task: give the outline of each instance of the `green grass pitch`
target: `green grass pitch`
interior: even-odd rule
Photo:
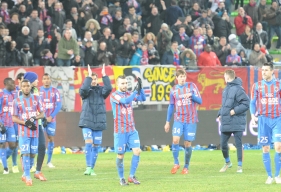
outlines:
[[[7,175],[0,175],[0,191],[3,192],[45,191],[43,192],[78,191],[93,191],[98,192],[103,191],[107,192],[112,191],[155,192],[171,192],[175,191],[180,192],[190,191],[203,192],[211,191],[215,192],[226,191],[233,192],[248,191],[275,192],[281,192],[281,185],[274,184],[270,185],[264,184],[267,178],[262,161],[262,153],[260,150],[244,151],[243,174],[236,173],[237,163],[236,156],[236,152],[230,151],[233,167],[224,173],[219,173],[219,169],[223,166],[224,162],[221,151],[193,151],[189,173],[188,175],[181,175],[180,173],[182,166],[176,175],[169,174],[173,164],[172,152],[145,152],[141,153],[140,163],[136,175],[142,184],[137,186],[132,184],[128,186],[120,186],[115,163],[116,155],[113,153],[100,153],[96,165],[95,171],[98,176],[84,176],[85,166],[84,154],[62,155],[54,155],[52,163],[57,167],[51,170],[44,164],[43,169],[43,173],[49,181],[43,182],[33,179],[33,186],[29,187],[24,184],[20,179],[22,173],[15,174],[11,173]],[[132,153],[126,153],[124,162],[126,180],[129,172]],[[184,153],[180,151],[180,162],[183,163],[184,157]],[[271,152],[272,165],[274,165],[273,159],[274,151]],[[10,158],[8,163],[11,164]]]

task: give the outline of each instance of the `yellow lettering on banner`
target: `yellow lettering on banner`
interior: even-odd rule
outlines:
[[[170,94],[170,90],[172,86],[170,84],[166,85],[161,84],[157,85],[154,82],[151,86],[151,96],[150,100],[153,101],[162,101],[164,99],[166,101],[168,101],[170,97],[169,94]]]
[[[144,75],[144,79],[145,78],[149,81],[147,82],[162,81],[166,83],[175,81],[175,72],[176,68],[172,67],[155,67],[151,68],[150,67],[146,68],[143,75]]]

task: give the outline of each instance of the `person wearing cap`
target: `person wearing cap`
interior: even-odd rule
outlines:
[[[196,25],[200,26],[200,27],[208,29],[209,28],[214,29],[214,24],[212,20],[208,17],[208,12],[207,10],[203,10],[202,13],[201,17],[200,17],[193,22]]]
[[[85,65],[95,66],[97,64],[96,59],[97,54],[96,53],[93,49],[92,46],[93,42],[92,40],[88,40],[85,45],[84,54],[85,54],[84,57],[84,61]]]
[[[20,51],[21,61],[21,66],[32,66],[34,65],[33,56],[31,52],[29,51],[30,49],[29,44],[25,43],[23,46],[22,50]]]
[[[267,62],[265,49],[264,52],[261,52],[261,49],[259,43],[255,43],[254,48],[251,53],[249,57],[249,59],[250,65],[260,67],[264,66],[262,65]]]
[[[231,34],[231,36],[230,34],[228,38],[229,42],[230,48],[236,48],[237,52],[240,53],[242,51],[246,52],[244,47],[242,45],[238,40],[236,35],[235,34]]]
[[[38,140],[38,152],[36,168],[32,164],[31,167],[30,172],[35,172],[34,177],[42,181],[46,181],[46,179],[42,173],[41,170],[45,155],[46,146],[45,143],[45,138],[41,120],[39,120],[38,123],[39,127],[38,128],[38,135],[39,133]],[[31,87],[31,94],[40,96],[39,89],[37,88],[38,84],[38,76],[36,73],[32,72],[26,72],[24,75],[23,79],[26,79],[30,81]],[[23,92],[19,91],[19,95],[23,94],[21,93]]]
[[[28,44],[30,49],[29,51],[33,54],[34,50],[34,39],[29,35],[30,33],[30,29],[26,26],[24,26],[21,31],[23,33],[17,37],[16,42],[17,46],[15,47],[19,50],[21,50],[22,49],[24,44],[26,43]]]

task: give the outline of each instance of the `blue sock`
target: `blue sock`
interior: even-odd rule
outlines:
[[[185,166],[184,167],[188,169],[191,157],[192,153],[192,147],[186,147],[185,150]]]
[[[270,154],[268,153],[263,153],[263,161],[266,171],[268,175],[268,176],[272,177],[271,167],[271,163]]]
[[[4,168],[8,168],[7,163],[6,152],[6,148],[0,148],[0,154],[2,162]]]
[[[94,146],[92,147],[91,156],[91,168],[93,169],[95,166],[96,161],[98,156],[98,152],[99,146]]]
[[[24,173],[24,174],[26,177],[26,179],[31,179],[30,176],[30,157],[29,156],[25,156],[24,154],[23,159]]]
[[[13,150],[8,147],[6,149],[6,158],[8,159],[11,155],[13,152]]]
[[[275,159],[274,157],[275,163],[275,177],[278,177],[280,172],[281,166],[281,153],[277,153],[276,151],[275,155]]]
[[[225,162],[228,163],[230,162],[230,158],[228,156],[226,159],[225,157]]]
[[[87,167],[91,167],[91,152],[92,144],[90,143],[86,143],[85,146],[85,151],[86,165]]]
[[[48,147],[47,151],[48,157],[47,163],[51,162],[52,154],[53,154],[54,142],[48,142]]]
[[[116,161],[117,168],[118,174],[120,179],[124,178],[124,170],[123,159],[121,159],[117,158]]]
[[[13,166],[17,166],[17,161],[18,151],[18,147],[17,147],[13,150],[12,157]]]
[[[135,155],[133,155],[131,163],[130,175],[131,179],[135,174],[136,170],[137,169],[140,157]]]
[[[30,169],[34,164],[34,158],[30,157]]]
[[[238,166],[242,166],[242,161],[238,161]]]
[[[180,165],[179,164],[179,159],[178,161],[179,151],[179,144],[172,144],[172,149],[174,160],[174,164]]]

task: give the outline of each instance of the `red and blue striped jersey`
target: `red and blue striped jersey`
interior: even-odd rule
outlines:
[[[19,119],[25,121],[30,118],[36,116],[38,112],[40,112],[44,111],[43,104],[41,99],[40,96],[32,95],[30,97],[26,98],[23,96],[18,97],[18,98],[13,101],[13,105],[11,113],[14,116],[18,116]],[[18,133],[19,137],[38,137],[38,129],[33,131],[21,124],[18,124]],[[38,121],[36,121],[37,126],[38,128]]]
[[[189,43],[190,49],[192,49],[196,56],[199,57],[199,56],[204,50],[204,48],[206,44],[204,37],[200,35],[200,36],[197,37],[193,35],[193,36],[190,37]]]
[[[175,106],[174,121],[176,121],[184,123],[194,123],[198,122],[197,106],[198,104],[190,98],[186,98],[186,94],[190,93],[201,100],[201,97],[199,92],[195,84],[190,82],[187,82],[183,85],[176,85],[171,89],[170,94],[170,104],[172,104]]]
[[[12,116],[11,114],[13,101],[16,97],[16,92],[14,91],[11,92],[5,89],[3,89],[0,93],[0,121],[5,125],[3,126],[11,128],[15,125],[14,124],[12,120]]]
[[[271,118],[275,118],[280,116],[281,104],[280,98],[281,96],[281,86],[280,82],[275,79],[271,80],[273,81],[268,82],[264,80],[257,82],[252,86],[251,97],[251,103],[250,108],[251,114],[259,113],[258,114],[258,115],[265,116]]]
[[[135,130],[135,125],[134,121],[133,114],[132,102],[128,104],[124,104],[120,103],[120,99],[129,97],[129,96],[133,93],[128,91],[126,92],[122,92],[116,91],[111,95],[110,100],[111,104],[113,113],[114,123],[114,133],[120,133],[131,132]]]
[[[59,92],[56,88],[53,87],[45,88],[43,86],[39,88],[40,95],[43,102],[43,103],[45,110],[45,116],[48,117],[53,113],[58,102],[61,102],[61,100]],[[56,121],[56,117],[55,116],[52,120],[52,122],[54,122]]]

